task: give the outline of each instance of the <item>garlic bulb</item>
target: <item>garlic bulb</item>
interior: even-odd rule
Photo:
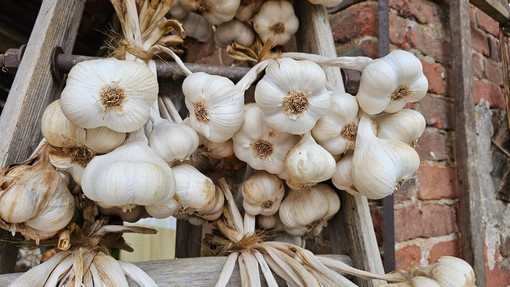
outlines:
[[[359,192],[363,195],[371,199],[379,199],[391,194],[402,183],[413,176],[416,172],[420,163],[420,158],[414,148],[398,140],[390,140],[377,138],[372,129],[372,122],[367,115],[363,115],[360,121],[357,135],[352,164],[352,176],[355,188]]]
[[[349,193],[353,195],[360,195],[354,186],[354,182],[352,176],[352,165],[353,153],[351,152],[342,157],[336,164],[336,168],[335,173],[332,178],[332,183],[333,181],[334,186],[341,190],[347,191]]]
[[[199,172],[197,169],[190,165],[186,164],[182,164],[173,168],[176,181],[176,199],[180,205],[180,212],[189,212],[200,211],[207,206],[209,206],[214,200],[216,189],[214,184],[211,179]]]
[[[326,77],[324,72],[320,66],[310,61],[298,61],[288,58],[281,58],[267,66],[265,76],[257,83],[255,91],[255,100],[258,107],[264,112],[265,118],[265,122],[276,131],[292,133],[293,134],[303,134],[311,130],[319,119],[328,112],[331,104],[331,93],[326,88]]]
[[[233,19],[240,4],[240,0],[179,0],[179,4],[186,10],[195,12],[200,15],[204,17],[212,24],[217,25],[228,21]]]
[[[66,149],[51,147],[49,153],[49,160],[56,170],[67,173],[72,177],[76,184],[81,185],[81,178],[83,173],[86,166],[95,155],[90,149],[83,147],[82,148]]]
[[[36,240],[37,245],[42,240],[50,238],[67,225],[73,218],[75,205],[73,197],[59,173],[54,169],[48,159],[48,151],[49,145],[45,144],[33,157],[22,163],[5,167],[0,172],[0,227],[13,232],[20,231],[26,238]]]
[[[182,89],[185,96],[185,102],[186,106],[190,112],[190,125],[192,128],[212,142],[223,142],[229,139],[241,127],[244,114],[244,94],[230,80],[224,77],[199,72],[189,75],[183,82]]]
[[[417,111],[409,109],[405,109],[393,114],[385,114],[375,117],[375,121],[377,125],[377,137],[385,139],[392,139],[401,141],[410,144],[416,141],[424,132],[426,125],[425,119],[421,113]]]
[[[233,144],[232,138],[224,142],[216,143],[212,142],[201,136],[200,139],[200,144],[198,148],[199,151],[211,157],[219,159],[221,158],[225,158],[234,155]]]
[[[194,38],[201,42],[206,42],[210,40],[213,36],[213,32],[212,25],[203,17],[195,13],[191,12],[183,19],[182,24],[186,33],[186,36]]]
[[[285,45],[297,31],[299,24],[298,18],[295,15],[293,7],[291,3],[287,1],[266,1],[260,8],[259,12],[253,17],[253,26],[263,43],[265,43],[270,39],[271,43],[275,45]]]
[[[79,127],[88,128],[107,127],[118,132],[132,132],[141,128],[148,121],[150,108],[157,99],[158,89],[158,84],[155,76],[146,65],[139,62],[113,59],[97,59],[78,63],[70,71],[67,78],[66,85],[61,95],[61,108],[68,119]]]
[[[153,149],[156,154],[169,163],[173,165],[177,164],[189,158],[194,151],[196,150],[199,144],[199,138],[197,133],[188,125],[172,123],[167,120],[160,119],[155,122],[149,138],[149,146]]]
[[[338,5],[344,0],[308,0],[310,3],[318,5],[320,5],[330,8],[328,7],[333,7]]]
[[[302,138],[289,152],[286,159],[287,180],[295,184],[313,185],[319,182],[325,181],[331,178],[335,172],[336,162],[332,155],[321,146],[316,143],[310,133],[306,133]]]
[[[272,215],[267,216],[261,215],[257,215],[256,220],[257,225],[261,228],[266,230],[273,229],[279,229],[283,228],[283,226],[280,220],[277,212]]]
[[[208,221],[213,221],[217,219],[221,216],[223,212],[224,202],[225,198],[222,192],[219,188],[216,188],[213,199],[208,205],[203,206],[200,210],[194,209],[184,209],[182,205],[180,207],[178,211],[174,216],[179,219],[184,219],[194,225],[201,225]]]
[[[218,47],[225,48],[233,42],[240,44],[247,47],[251,46],[255,41],[255,34],[252,29],[251,26],[236,19],[233,19],[228,22],[223,23],[217,26],[214,35],[214,41]]]
[[[174,197],[166,201],[158,202],[154,204],[145,206],[147,213],[151,216],[155,218],[161,219],[169,217],[175,214],[178,210],[180,206],[178,201]]]
[[[370,62],[364,69],[362,73],[358,93],[356,96],[361,109],[369,114],[377,114],[383,111],[390,113],[394,113],[402,110],[406,103],[419,101],[425,96],[428,86],[428,82],[422,71],[422,65],[419,59],[412,54],[408,52],[400,50],[395,50],[384,57]]]
[[[44,137],[48,143],[55,147],[71,148],[85,146],[98,153],[105,153],[110,151],[121,145],[125,140],[127,134],[116,132],[105,127],[101,127],[92,129],[85,129],[78,127],[67,119],[61,109],[60,100],[57,100],[48,105],[44,112],[41,121],[41,130]]]
[[[274,174],[279,174],[285,170],[285,159],[289,151],[298,141],[299,137],[287,133],[279,132],[265,126],[263,112],[256,106],[249,106],[245,112],[245,118],[242,127],[233,137],[233,143],[235,155],[241,160],[245,162],[253,168],[257,170],[265,170]]]
[[[174,19],[181,20],[186,18],[190,12],[182,7],[179,2],[179,1],[175,0],[170,11],[170,13]],[[184,26],[184,23],[183,24]]]
[[[242,186],[243,206],[246,212],[251,215],[255,216],[260,214],[266,216],[272,215],[277,212],[285,193],[285,189],[282,181],[277,176],[264,171],[257,171],[244,182]]]
[[[338,155],[343,153],[348,149],[353,149],[357,131],[358,117],[358,105],[355,97],[347,93],[339,93],[334,93],[331,98],[331,106],[327,114],[320,118],[312,130],[312,134],[319,144],[325,148],[329,152],[333,155]]]
[[[279,211],[279,217],[284,226],[287,233],[294,236],[302,236],[306,234],[313,237],[318,235],[327,224],[327,220],[331,218],[340,209],[340,200],[335,191],[325,184],[318,184],[312,187],[299,190],[290,190],[286,197],[282,201]]]
[[[259,10],[261,6],[264,2],[264,0],[241,0],[240,5],[237,11],[235,18],[243,22],[245,22],[250,21],[253,17]]]
[[[123,145],[108,154],[94,157],[87,166],[82,176],[82,188],[85,195],[90,199],[96,201],[100,205],[104,207],[111,206],[116,206],[120,207],[124,210],[128,210],[137,205],[151,205],[172,198],[175,192],[175,181],[172,170],[166,162],[162,159],[148,146],[146,137],[142,129],[135,133],[131,134]]]

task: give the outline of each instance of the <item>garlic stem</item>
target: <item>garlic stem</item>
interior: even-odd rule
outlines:
[[[157,53],[159,52],[164,53],[172,57],[183,72],[186,76],[188,76],[192,74],[191,70],[188,69],[180,58],[170,49],[161,45],[155,45],[149,49],[149,53]]]
[[[258,287],[256,286],[261,286],[261,282],[259,272],[259,266],[257,261],[255,257],[251,252],[250,250],[243,250],[241,253],[241,258],[243,259],[246,269],[248,277],[249,286]]]
[[[260,62],[254,66],[236,83],[236,87],[238,87],[240,91],[244,92],[245,91],[250,87],[253,82],[257,79],[259,74],[263,71],[264,71],[268,64],[274,61],[273,59],[268,59]]]
[[[263,256],[258,250],[252,250],[253,255],[254,255],[258,262],[261,268],[261,270],[268,286],[269,287],[278,287],[276,280],[273,275],[272,272]]]
[[[295,60],[309,60],[323,66],[337,67],[346,69],[350,69],[359,71],[363,71],[363,70],[373,59],[366,57],[359,56],[355,57],[344,57],[330,58],[318,55],[296,52],[287,52],[281,54],[281,57],[286,57],[291,58]]]
[[[242,234],[244,233],[243,223],[243,219],[236,205],[235,201],[229,188],[227,183],[224,178],[220,178],[218,182],[227,200],[227,203],[230,211],[232,215],[232,219],[236,230]]]
[[[233,252],[228,256],[226,261],[223,267],[218,280],[215,286],[216,287],[226,287],[232,275],[239,253],[237,252]]]
[[[245,213],[244,216],[244,226],[243,224],[244,231],[244,235],[253,234],[255,233],[255,216]]]
[[[124,272],[127,276],[136,282],[139,286],[146,287],[156,287],[158,286],[155,282],[150,276],[137,266],[131,263],[123,262],[121,261],[117,261]]]

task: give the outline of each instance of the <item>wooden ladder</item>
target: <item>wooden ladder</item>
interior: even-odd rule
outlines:
[[[57,81],[53,80],[51,70],[52,51],[54,47],[61,46],[66,54],[71,54],[86,0],[44,0],[25,51],[0,120],[0,166],[25,160],[35,148],[41,139],[40,120],[45,107],[59,96],[62,87]],[[340,211],[328,224],[326,231],[330,239],[333,254],[345,254],[351,257],[353,265],[357,268],[380,274],[384,273],[367,200],[365,197],[352,196],[343,191],[339,191],[342,204]],[[310,4],[307,0],[298,0],[295,9],[300,22],[300,27],[296,37],[299,51],[331,57],[337,57],[327,12],[323,7]],[[203,276],[214,274],[218,275],[226,258],[192,258],[153,262],[138,264],[143,268],[162,286],[173,286],[178,283],[187,282],[194,286],[213,286],[215,281],[211,279],[202,285],[193,285],[191,280],[197,280]],[[177,227],[176,257],[186,257],[197,256],[200,248],[201,228],[192,226],[180,220]],[[16,259],[17,249],[7,242],[11,237],[10,233],[2,230],[0,234],[0,274],[11,272]],[[339,89],[344,90],[342,76],[339,68],[325,68],[328,81]],[[354,279],[357,285],[365,287],[377,286],[382,281]],[[0,275],[0,287],[9,283],[16,274]],[[232,282],[239,285],[239,276],[232,276]],[[189,267],[198,262],[202,263],[195,266],[201,270]],[[173,268],[160,268],[172,264]]]

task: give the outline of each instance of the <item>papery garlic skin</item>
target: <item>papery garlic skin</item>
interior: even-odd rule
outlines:
[[[343,153],[348,149],[353,149],[357,131],[357,126],[359,120],[357,116],[359,107],[355,97],[347,93],[337,92],[331,95],[331,106],[327,114],[320,118],[312,130],[312,134],[319,144],[325,148],[329,152],[333,155],[338,155]]]
[[[287,1],[266,1],[260,8],[259,12],[253,17],[253,26],[263,43],[266,43],[269,39],[273,45],[285,45],[297,31],[299,24],[299,20],[295,15],[293,7],[291,3]]]
[[[352,152],[343,156],[336,164],[336,168],[335,173],[332,178],[332,183],[333,181],[334,186],[341,190],[347,191],[349,193],[353,195],[361,195],[354,186],[354,181],[352,177],[352,164],[353,154]]]
[[[255,34],[252,29],[251,26],[236,19],[231,20],[231,21],[218,25],[214,33],[214,40],[217,46],[221,48],[225,48],[233,42],[240,44],[247,47],[251,46],[255,41]]]
[[[176,181],[176,198],[180,205],[180,208],[185,211],[200,211],[214,201],[215,190],[215,186],[211,179],[199,172],[197,169],[190,165],[186,164],[182,164],[173,168]]]
[[[127,210],[136,205],[150,205],[173,198],[176,189],[175,185],[175,181],[172,170],[169,165],[152,150],[147,144],[147,140],[141,130],[134,134],[131,134],[127,141],[122,146],[107,154],[94,157],[87,166],[82,176],[82,188],[85,195],[90,199],[100,203],[103,206],[117,206]]]
[[[421,100],[426,94],[428,86],[428,81],[423,73],[421,61],[411,53],[400,50],[395,50],[383,58],[377,59],[368,64],[362,72],[358,93],[356,96],[361,109],[368,114],[377,114],[384,111],[390,113],[394,113],[403,109],[407,102],[415,102]]]
[[[107,127],[118,132],[134,132],[143,126],[149,118],[149,110],[157,98],[158,90],[158,84],[156,78],[147,65],[138,62],[112,59],[108,58],[81,62],[74,66],[68,74],[66,85],[61,95],[61,108],[68,119],[79,127],[88,128]]]
[[[283,228],[283,226],[279,218],[278,213],[269,216],[259,215],[256,217],[256,221],[257,225],[258,226],[263,229],[269,230],[270,229],[276,229]]]
[[[159,156],[169,163],[179,163],[189,158],[194,151],[198,148],[199,142],[198,134],[188,125],[172,123],[166,120],[160,120],[155,123],[149,138],[149,145],[155,152]]]
[[[336,163],[332,155],[321,146],[316,143],[310,133],[306,133],[302,138],[289,152],[286,158],[287,181],[296,184],[314,185],[319,182],[325,181],[331,178],[335,172]]]
[[[375,117],[374,119],[377,125],[377,137],[385,139],[392,139],[401,141],[405,143],[411,144],[417,140],[423,133],[426,127],[426,121],[423,115],[417,111],[409,109],[405,109],[393,114],[385,114]]]
[[[212,142],[223,142],[231,138],[234,133],[238,131],[242,124],[244,113],[244,94],[228,79],[224,77],[206,74],[207,73],[200,72],[189,75],[183,82],[182,89],[185,96],[185,102],[186,106],[190,112],[190,126],[198,133],[202,135]]]
[[[197,38],[196,39],[201,42],[206,42],[210,40],[213,36],[213,32],[212,25],[203,17],[195,13],[191,12],[183,19],[182,23],[187,37]]]
[[[340,4],[343,0],[309,0],[307,1],[313,4],[319,5],[323,5],[324,7],[328,7],[328,8],[336,6]]]
[[[257,171],[245,181],[242,186],[243,206],[246,212],[251,215],[255,216],[260,214],[266,216],[272,215],[276,213],[285,194],[285,188],[283,182],[277,176],[264,171]]]
[[[175,214],[176,214],[179,209],[180,205],[178,201],[174,197],[169,200],[155,203],[155,204],[145,206],[147,213],[151,216],[155,218],[162,219],[169,217]]]
[[[253,17],[259,10],[261,6],[265,1],[266,0],[251,0],[247,1],[241,0],[240,5],[237,11],[235,18],[243,22],[245,22],[250,21]]]
[[[217,25],[228,21],[233,19],[240,4],[240,0],[179,0],[180,6],[189,11],[193,11],[200,15],[204,17],[212,24]]]
[[[285,132],[293,134],[303,134],[311,130],[319,119],[328,112],[331,104],[331,92],[326,89],[326,77],[324,72],[320,66],[310,61],[298,61],[288,58],[283,58],[275,61],[268,65],[266,69],[266,73],[256,86],[255,93],[255,100],[258,107],[264,112],[266,124],[275,130],[281,132]]]
[[[241,160],[244,161],[253,168],[257,170],[265,170],[271,173],[276,174],[282,173],[285,169],[285,159],[289,151],[298,141],[299,137],[292,135],[288,133],[278,132],[266,126],[265,125],[263,112],[256,106],[249,106],[245,112],[245,119],[241,128],[232,138],[235,155]]]
[[[406,180],[414,176],[420,164],[420,159],[418,153],[412,147],[407,144],[397,140],[390,140],[377,138],[373,132],[372,127],[372,122],[368,116],[364,114],[360,121],[353,158],[352,167],[352,176],[355,188],[360,193],[370,199],[380,199],[393,193],[398,186]]]

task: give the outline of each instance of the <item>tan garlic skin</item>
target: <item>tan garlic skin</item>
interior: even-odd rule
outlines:
[[[259,12],[253,17],[253,26],[263,43],[266,43],[269,39],[273,45],[283,45],[287,43],[296,32],[299,25],[299,21],[294,12],[292,4],[288,1],[266,1],[260,8]]]
[[[250,21],[259,10],[261,6],[265,1],[266,0],[241,0],[240,5],[237,11],[235,18],[243,22],[247,22]]]
[[[186,10],[195,12],[204,17],[212,24],[217,25],[229,21],[235,17],[238,8],[240,4],[240,0],[179,0],[180,6]]]
[[[255,41],[255,34],[252,29],[251,26],[236,19],[233,19],[228,22],[218,25],[214,34],[214,38],[215,42],[218,47],[225,48],[233,42],[240,44],[247,47],[251,46]]]
[[[282,229],[283,225],[280,220],[279,217],[278,212],[274,214],[269,216],[259,215],[256,218],[256,222],[257,226],[263,229],[269,230],[272,229]]]
[[[244,182],[242,186],[243,206],[247,213],[254,216],[259,215],[269,216],[275,214],[278,210],[285,193],[285,188],[283,182],[277,176],[264,171],[257,171]]]
[[[285,231],[292,236],[301,236],[305,235],[313,237],[318,236],[322,230],[327,224],[327,221],[340,209],[340,200],[335,191],[325,184],[318,184],[310,188],[306,188],[299,190],[290,190],[287,195],[283,200],[279,212],[279,216],[281,221],[285,227]]]

